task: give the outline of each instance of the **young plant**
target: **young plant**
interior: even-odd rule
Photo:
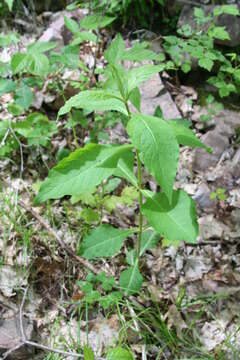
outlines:
[[[139,218],[139,228],[119,229],[110,225],[102,224],[95,228],[83,240],[81,252],[83,257],[90,259],[101,257],[111,257],[118,253],[127,237],[136,233],[136,243],[135,250],[127,260],[130,266],[120,274],[120,287],[126,296],[140,290],[143,280],[139,267],[140,256],[161,236],[172,242],[182,240],[191,243],[195,243],[198,233],[197,217],[193,200],[182,190],[173,190],[179,157],[179,145],[204,148],[210,151],[195,135],[185,122],[177,121],[166,121],[158,117],[146,115],[140,112],[140,92],[138,86],[144,81],[148,80],[152,75],[172,66],[171,62],[155,65],[149,64],[127,69],[122,66],[123,60],[128,59],[134,62],[157,55],[149,50],[139,47],[133,51],[125,49],[124,42],[122,36],[118,35],[105,52],[105,59],[109,62],[105,72],[105,80],[100,88],[83,91],[69,99],[59,111],[59,117],[67,114],[74,108],[83,109],[94,112],[117,112],[123,115],[130,143],[122,145],[112,144],[104,145],[91,143],[75,151],[61,161],[50,172],[48,177],[42,184],[35,200],[35,204],[39,204],[50,199],[58,199],[67,195],[76,196],[94,191],[99,186],[108,178],[116,176],[124,179],[138,191]],[[145,188],[142,175],[143,167],[154,177],[157,183],[161,188],[161,192],[157,193],[152,192]],[[135,161],[137,167],[136,176],[133,169]],[[130,103],[135,107],[136,111],[130,110]],[[145,217],[148,223],[145,227]]]
[[[214,43],[216,39],[221,41],[230,40],[230,36],[224,26],[217,26],[216,21],[219,16],[223,14],[229,14],[235,16],[239,16],[239,10],[237,7],[229,5],[225,5],[214,8],[213,13],[206,14],[202,8],[195,8],[194,13],[196,21],[196,26],[193,28],[187,24],[177,31],[180,36],[164,36],[164,49],[171,57],[173,59],[177,69],[181,69],[183,72],[187,73],[191,70],[193,61],[197,61],[199,66],[209,72],[211,72],[214,66],[217,65],[218,71],[216,76],[212,76],[208,79],[208,83],[216,87],[218,90],[220,97],[224,97],[228,96],[232,93],[236,93],[240,85],[240,80],[239,57],[236,53],[226,54],[216,48]],[[202,30],[202,26],[207,29]]]

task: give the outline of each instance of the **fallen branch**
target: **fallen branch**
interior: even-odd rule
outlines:
[[[40,224],[44,227],[51,236],[53,236],[61,248],[64,250],[71,256],[76,260],[87,268],[92,272],[97,275],[99,272],[89,261],[75,254],[73,250],[68,246],[64,243],[64,242],[55,231],[56,230],[52,229],[48,223],[33,209],[27,205],[24,201],[20,200],[19,201],[19,205],[24,208],[27,212],[31,213],[33,217],[37,219]]]
[[[76,353],[68,352],[67,352],[47,346],[35,342],[29,341],[27,339],[24,331],[23,322],[23,310],[27,295],[28,290],[28,286],[24,292],[24,293],[20,307],[19,312],[19,318],[20,328],[21,338],[19,344],[13,348],[9,350],[3,354],[3,359],[5,359],[13,352],[19,348],[24,345],[30,346],[41,349],[46,351],[55,353],[60,354],[64,356],[71,356],[77,358],[84,358],[84,356]]]

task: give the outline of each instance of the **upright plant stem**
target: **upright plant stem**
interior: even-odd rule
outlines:
[[[142,187],[142,180],[141,163],[138,150],[136,150],[137,164],[138,185],[139,195],[139,228],[137,246],[137,260],[139,260],[140,256],[141,245],[143,228],[143,216],[142,212],[143,200],[143,196],[141,191]]]
[[[141,191],[142,187],[142,171],[140,158],[138,149],[137,151],[136,149],[137,167],[138,189],[139,195],[138,199],[139,203],[139,221],[137,247],[137,261],[139,261],[141,248],[142,235],[143,231],[143,216],[142,212],[143,200],[143,196]],[[125,104],[128,114],[129,119],[130,121],[131,114],[127,101],[126,100]]]

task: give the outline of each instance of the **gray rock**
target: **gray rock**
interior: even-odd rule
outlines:
[[[187,0],[169,0],[165,3],[169,14],[172,16],[174,16],[178,15],[180,10],[186,5]],[[191,3],[193,4],[194,2],[195,6],[210,4],[210,0],[193,0],[195,1]]]
[[[210,197],[211,191],[206,183],[201,183],[198,188],[197,191],[193,197],[194,200],[196,201],[200,208],[205,210],[208,209],[214,209],[214,208],[216,204],[216,200],[211,200]]]
[[[239,37],[240,29],[240,17],[227,14],[223,14],[214,19],[216,26],[225,26],[230,36],[230,40],[223,40],[215,39],[216,44],[222,44],[230,47],[234,47],[240,45],[240,35]],[[186,5],[182,8],[178,23],[179,28],[184,25],[188,24],[195,30],[200,27],[201,30],[206,31],[208,30],[209,24],[208,22],[200,25],[201,26],[197,25],[196,20],[194,14],[194,7],[196,6],[190,5]],[[213,10],[219,6],[207,5],[202,7],[204,11],[206,16],[213,13]]]
[[[235,134],[235,129],[240,126],[240,113],[224,109],[217,114],[214,118],[214,120],[216,127],[212,130],[203,135],[201,139],[205,144],[213,149],[213,153],[211,155],[202,149],[196,149],[194,156],[193,167],[193,171],[205,171],[217,164],[225,150],[229,147],[229,141],[231,137]],[[233,170],[236,176],[238,173],[238,164],[237,166],[238,158],[237,154],[234,164],[236,163],[234,170]]]
[[[229,170],[231,174],[232,174],[235,179],[240,179],[240,145],[234,156],[230,165],[230,169]]]
[[[70,39],[69,34],[65,26],[64,21],[64,17],[76,19],[78,21],[80,21],[83,17],[87,15],[88,11],[87,9],[79,9],[71,12],[67,11],[62,11],[55,14],[53,19],[49,26],[42,35],[39,39],[39,41],[56,41],[58,44],[58,49],[61,50],[62,46],[67,44],[68,43]]]
[[[214,128],[216,129],[210,131],[203,135],[201,139],[204,144],[212,148],[213,149],[213,153],[209,154],[204,150],[199,148],[195,150],[194,157],[193,166],[193,170],[196,171],[206,171],[211,167],[216,165],[220,158],[223,152],[228,148],[229,144],[229,142],[228,137],[224,136],[219,132],[218,128]]]
[[[228,227],[214,218],[215,217],[211,214],[212,215],[207,215],[202,217],[198,219],[200,234],[201,239],[204,240],[216,239],[220,239],[225,235],[223,234],[228,234],[230,231]]]
[[[181,116],[174,101],[173,100],[169,92],[165,90],[160,77],[157,73],[151,79],[145,82],[140,86],[141,98],[141,111],[146,114],[153,115],[158,105],[161,109],[163,114],[164,119],[170,119],[181,118]],[[164,94],[159,95],[161,91]]]

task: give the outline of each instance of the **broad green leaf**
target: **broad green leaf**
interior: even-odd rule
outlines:
[[[14,0],[4,0],[8,7],[9,11],[12,11]]]
[[[143,206],[143,213],[146,217],[148,221],[156,231],[168,239],[174,241],[179,240],[183,240],[189,243],[195,243],[198,233],[198,227],[194,201],[182,190],[173,192],[172,202],[170,206],[166,196],[162,193],[155,194],[148,192],[148,196],[146,202]]]
[[[230,36],[228,32],[226,31],[225,26],[215,26],[214,28],[210,30],[208,34],[209,34],[209,36],[215,39],[226,40],[230,40]]]
[[[178,143],[185,146],[194,147],[198,147],[203,148],[209,152],[211,152],[211,149],[204,144],[199,140],[191,129],[184,124],[181,120],[172,121],[174,120],[172,120],[167,123],[171,126],[171,127],[177,139]]]
[[[202,58],[200,58],[198,62],[199,66],[209,71],[211,71],[212,68],[214,64],[214,62],[210,59],[206,57]]]
[[[36,75],[43,76],[47,75],[49,71],[49,61],[46,55],[45,55],[41,53],[34,53],[36,54],[27,55],[29,60],[28,69],[28,71],[32,74]]]
[[[83,250],[83,254],[82,256],[88,259],[92,259],[100,257],[110,257],[115,255],[121,248],[125,239],[134,232],[130,229],[125,230],[121,230],[113,227],[109,225],[101,225],[96,228],[87,236],[83,240],[82,248]]]
[[[202,8],[195,7],[194,10],[194,16],[197,18],[204,18],[205,16],[204,12]]]
[[[89,347],[85,345],[84,348],[84,360],[95,360],[94,352]]]
[[[225,5],[221,6],[218,6],[214,7],[214,13],[213,11],[214,16],[218,16],[224,13],[226,14],[233,15],[239,15],[239,10],[237,6],[231,5]]]
[[[64,23],[68,30],[74,34],[79,32],[79,27],[78,23],[74,20],[65,16],[64,17]]]
[[[42,184],[39,193],[35,199],[35,203],[41,203],[49,199],[55,199],[60,198],[66,195],[80,195],[86,192],[90,192],[104,180],[113,174],[119,159],[132,148],[128,145],[118,146],[112,146],[93,144],[89,144],[84,147],[75,151],[61,161],[49,172],[49,176]],[[101,167],[104,163],[106,167]]]
[[[134,360],[132,353],[125,349],[120,347],[117,347],[117,348],[109,350],[107,354],[106,360]]]
[[[123,271],[120,275],[120,279],[119,281],[120,287],[126,296],[128,296],[138,292],[141,288],[143,280],[143,278],[140,272],[139,273],[138,261],[135,261],[134,265]]]
[[[115,17],[104,16],[96,14],[95,14],[84,17],[80,22],[80,26],[85,29],[92,30],[98,30],[96,29],[101,28],[105,27],[110,24],[115,20]]]
[[[49,61],[46,55],[45,55],[41,53],[33,52],[25,54],[21,53],[17,53],[12,57],[11,62],[11,69],[13,72],[15,74],[23,72],[30,72],[31,74],[43,76],[47,74],[49,70]]]
[[[9,103],[7,109],[8,107],[8,110],[11,114],[15,116],[19,116],[23,114],[24,113],[24,109],[19,105],[17,105],[17,104],[13,102],[14,103]]]
[[[127,78],[128,86],[128,93],[129,93],[135,88],[139,86],[139,84],[149,79],[155,74],[160,72],[164,70],[165,66],[164,64],[157,65],[153,65],[149,64],[148,65],[144,65],[136,68],[134,68],[128,71],[128,80]]]
[[[57,42],[43,42],[37,41],[39,42],[35,42],[29,45],[28,45],[27,49],[27,53],[34,54],[40,54],[51,50],[55,48],[57,44],[55,43]]]
[[[109,62],[108,63],[115,65],[121,58],[124,51],[125,46],[124,41],[121,35],[119,34],[117,34],[117,35],[109,47],[105,50],[104,55],[105,59]]]
[[[13,80],[9,79],[0,79],[0,96],[4,95],[3,94],[11,92],[15,90],[16,88],[16,84]]]
[[[134,88],[131,92],[129,96],[129,99],[130,101],[139,112],[141,111],[141,95],[138,87]]]
[[[137,179],[134,174],[133,171],[133,158],[129,161],[125,158],[121,158],[118,162],[117,166],[117,170],[113,173],[117,176],[123,177],[125,179],[129,182],[134,186],[137,187],[138,185]]]
[[[142,256],[146,250],[151,249],[156,246],[160,239],[160,237],[159,233],[158,233],[153,230],[147,230],[143,232],[142,237],[140,252],[140,256]]]
[[[55,122],[50,122],[48,118],[44,114],[35,112],[28,115],[24,121],[17,122],[14,126],[14,130],[20,135],[24,137],[28,140],[28,145],[36,145],[47,146],[52,135],[57,132],[57,127]]]
[[[22,72],[26,69],[28,62],[28,60],[26,54],[21,53],[17,53],[13,55],[11,61],[11,69],[14,74],[16,74],[20,72]]]
[[[14,100],[15,98],[15,103],[25,109],[28,110],[32,103],[34,99],[34,95],[31,89],[31,88],[24,84],[16,90]]]
[[[9,32],[5,35],[1,35],[0,38],[0,47],[6,47],[12,44],[17,44],[19,41],[19,35],[15,32]]]
[[[188,73],[191,69],[191,63],[185,62],[185,63],[181,65],[181,68],[184,73]]]
[[[96,44],[97,40],[97,36],[91,32],[89,31],[81,31],[83,32],[79,32],[76,36],[75,34],[75,38],[72,42],[71,45],[73,46],[81,44],[84,41],[88,41],[95,42]]]
[[[87,90],[83,91],[69,99],[65,104],[59,111],[58,115],[60,116],[65,114],[69,112],[73,107],[85,109],[91,111],[118,111],[127,116],[127,111],[123,102],[112,94],[104,90]]]
[[[146,49],[147,43],[137,43],[131,48],[126,50],[122,53],[121,60],[126,60],[130,61],[141,62],[145,60],[158,60],[160,56],[153,51],[149,49]]]
[[[156,179],[158,183],[162,188],[164,192],[167,196],[170,202],[172,196],[173,186],[176,174],[179,156],[179,145],[172,129],[168,123],[163,120],[156,117],[145,115],[133,114],[127,126],[127,130],[133,144],[140,153],[141,160],[149,171]]]

